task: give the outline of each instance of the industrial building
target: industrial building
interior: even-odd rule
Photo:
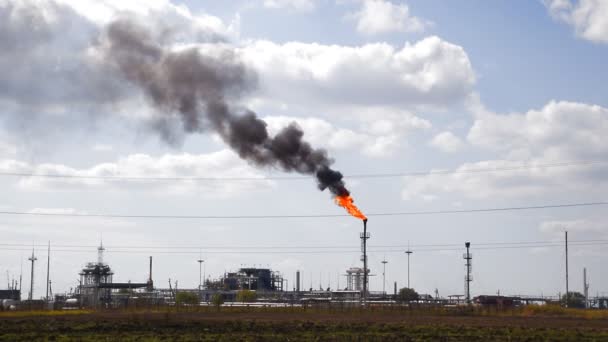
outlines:
[[[222,279],[221,278],[222,289],[227,290],[241,290],[272,291],[283,291],[283,286],[284,280],[281,274],[266,268],[241,268],[236,272],[226,273]]]
[[[117,291],[123,290],[123,293],[131,290],[144,288],[150,291],[153,291],[153,283],[151,278],[152,262],[150,257],[150,276],[147,282],[141,283],[134,283],[130,282],[124,283],[117,283],[113,282],[113,272],[109,265],[103,262],[103,256],[104,248],[102,243],[98,248],[98,258],[97,262],[91,262],[87,263],[80,273],[80,283],[78,289],[78,297],[80,306],[87,307],[109,307],[116,304],[115,300],[121,297]]]

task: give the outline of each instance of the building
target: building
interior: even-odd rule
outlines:
[[[236,272],[232,272],[226,273],[222,279],[222,288],[225,290],[245,290],[243,289],[261,291],[283,291],[283,278],[280,273],[264,268],[241,268]]]

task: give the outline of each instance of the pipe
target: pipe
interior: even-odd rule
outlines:
[[[363,300],[365,304],[365,302],[367,295],[368,276],[367,265],[366,243],[367,239],[367,219],[362,220],[364,224],[363,241],[363,246],[364,266],[363,293]]]

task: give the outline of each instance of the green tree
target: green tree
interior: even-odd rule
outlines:
[[[224,299],[222,295],[223,294],[217,293],[212,296],[211,301],[212,304],[217,307],[218,311],[220,307],[224,302]]]
[[[199,304],[199,298],[197,294],[196,293],[188,292],[178,292],[176,296],[176,303],[180,305],[183,304]]]
[[[409,288],[401,288],[399,292],[397,298],[399,301],[406,302],[414,301],[418,299],[419,298],[419,294],[413,289]]]
[[[565,293],[562,297],[562,303],[567,303],[567,307],[572,308],[585,308],[585,299],[584,295],[579,292],[569,292],[567,297]]]
[[[247,290],[240,290],[242,291],[238,291],[236,298],[237,302],[253,302],[255,301],[257,296],[255,291]]]

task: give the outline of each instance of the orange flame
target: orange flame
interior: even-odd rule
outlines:
[[[336,196],[335,199],[336,204],[345,208],[348,212],[351,215],[362,220],[367,220],[366,216],[354,205],[354,201],[352,197],[350,195],[347,195],[343,196]]]

